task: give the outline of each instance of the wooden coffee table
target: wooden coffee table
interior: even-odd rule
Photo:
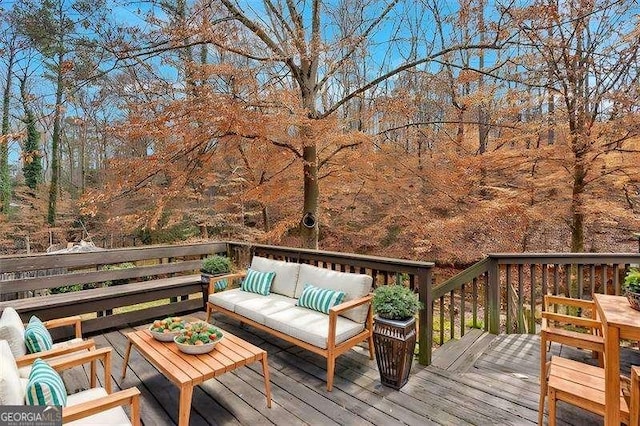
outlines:
[[[128,342],[123,365],[122,377],[124,380],[132,346],[136,348],[141,355],[152,364],[180,389],[179,414],[178,426],[187,426],[189,421],[193,391],[194,386],[224,373],[261,360],[264,379],[267,407],[271,408],[271,395],[269,373],[267,358],[267,352],[223,330],[224,337],[214,348],[210,353],[201,355],[191,355],[181,352],[173,342],[161,342],[154,339],[148,329],[127,333]]]

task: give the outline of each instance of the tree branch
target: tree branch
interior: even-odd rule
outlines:
[[[395,6],[399,0],[394,0],[388,4],[386,8],[369,26],[363,33],[358,36],[358,41],[352,45],[348,52],[329,69],[321,80],[316,86],[316,88],[321,88],[336,71],[347,61],[348,61],[360,45],[366,40],[368,36],[377,26],[382,20]]]
[[[358,146],[362,144],[362,142],[351,142],[353,143],[343,144],[337,147],[326,157],[318,163],[318,169],[321,169],[323,165],[327,163],[330,159],[343,150],[346,149]]]
[[[326,118],[351,99],[361,94],[380,83],[404,71],[425,63],[429,62],[436,58],[458,50],[467,49],[484,49],[497,50],[502,47],[495,42],[485,44],[461,45],[453,46],[442,50],[432,55],[406,63],[386,73],[381,75],[365,84],[347,95],[337,102],[320,116],[320,118]]]

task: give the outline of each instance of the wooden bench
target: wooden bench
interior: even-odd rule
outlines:
[[[226,253],[226,243],[207,243],[178,246],[155,246],[84,253],[69,253],[56,255],[6,256],[0,257],[0,271],[16,273],[14,279],[0,281],[0,296],[12,296],[16,294],[79,284],[80,285],[112,282],[109,286],[64,293],[22,298],[0,302],[0,312],[7,306],[13,306],[25,321],[33,314],[44,320],[75,315],[98,313],[97,317],[84,319],[82,325],[84,333],[92,333],[129,324],[143,322],[155,318],[204,309],[204,299],[202,295],[205,288],[200,281],[200,275],[196,274],[201,264],[201,258],[213,253]],[[170,298],[170,303],[117,314],[112,309]],[[104,265],[118,265],[127,262],[133,263],[135,267],[120,269],[107,269]],[[35,271],[54,270],[59,273],[46,276],[33,276]],[[71,330],[62,330],[55,338],[66,337]],[[124,281],[129,283],[117,285],[115,281]],[[194,294],[200,294],[192,299],[188,296]]]
[[[41,296],[4,302],[0,302],[0,312],[7,306],[12,306],[20,313],[22,318],[28,320],[33,314],[44,321],[59,316],[69,316],[97,312],[101,314],[96,318],[83,320],[83,329],[86,334],[110,328],[117,327],[146,320],[150,317],[170,316],[176,313],[203,309],[203,298],[187,299],[186,295],[202,292],[202,285],[200,281],[200,275],[188,275],[128,284],[45,296]],[[110,312],[114,308],[163,299],[168,298],[181,298],[173,303],[121,314],[104,314],[105,311]]]
[[[605,408],[605,386],[604,369],[557,356],[553,356],[550,363],[548,384],[549,418],[548,425],[556,425],[556,401],[563,401],[594,413],[604,416]],[[621,388],[620,395],[621,418],[624,424],[632,424],[629,419],[633,418],[636,425],[638,421],[637,407],[638,403],[638,389],[633,389],[638,386],[638,376],[640,369],[633,367],[633,384],[631,388],[631,395],[625,394]],[[634,418],[630,416],[630,401],[636,400],[631,403],[635,408]]]

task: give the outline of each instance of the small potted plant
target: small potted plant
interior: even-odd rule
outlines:
[[[204,284],[208,284],[212,278],[230,273],[231,269],[231,262],[228,257],[219,255],[214,255],[203,259],[200,271],[201,273],[201,282]],[[227,280],[218,280],[215,284],[215,291],[223,290],[227,285]]]
[[[375,353],[382,384],[393,388],[399,389],[407,383],[412,363],[416,340],[416,314],[421,306],[416,294],[410,289],[402,285],[387,285],[376,288],[371,304],[375,313],[373,334]]]
[[[623,284],[623,288],[625,291],[626,296],[631,306],[635,309],[640,311],[640,270],[635,268],[631,268],[627,273]]]

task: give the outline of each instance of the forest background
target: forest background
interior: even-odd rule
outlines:
[[[640,8],[637,1],[615,0],[518,1],[458,0],[157,0],[133,3],[115,0],[2,0],[0,42],[2,101],[2,136],[0,140],[0,254],[41,252],[54,243],[90,239],[102,246],[177,242],[205,238],[228,239],[373,254],[463,266],[490,252],[552,251],[635,252],[640,228],[640,86],[639,82]]]

